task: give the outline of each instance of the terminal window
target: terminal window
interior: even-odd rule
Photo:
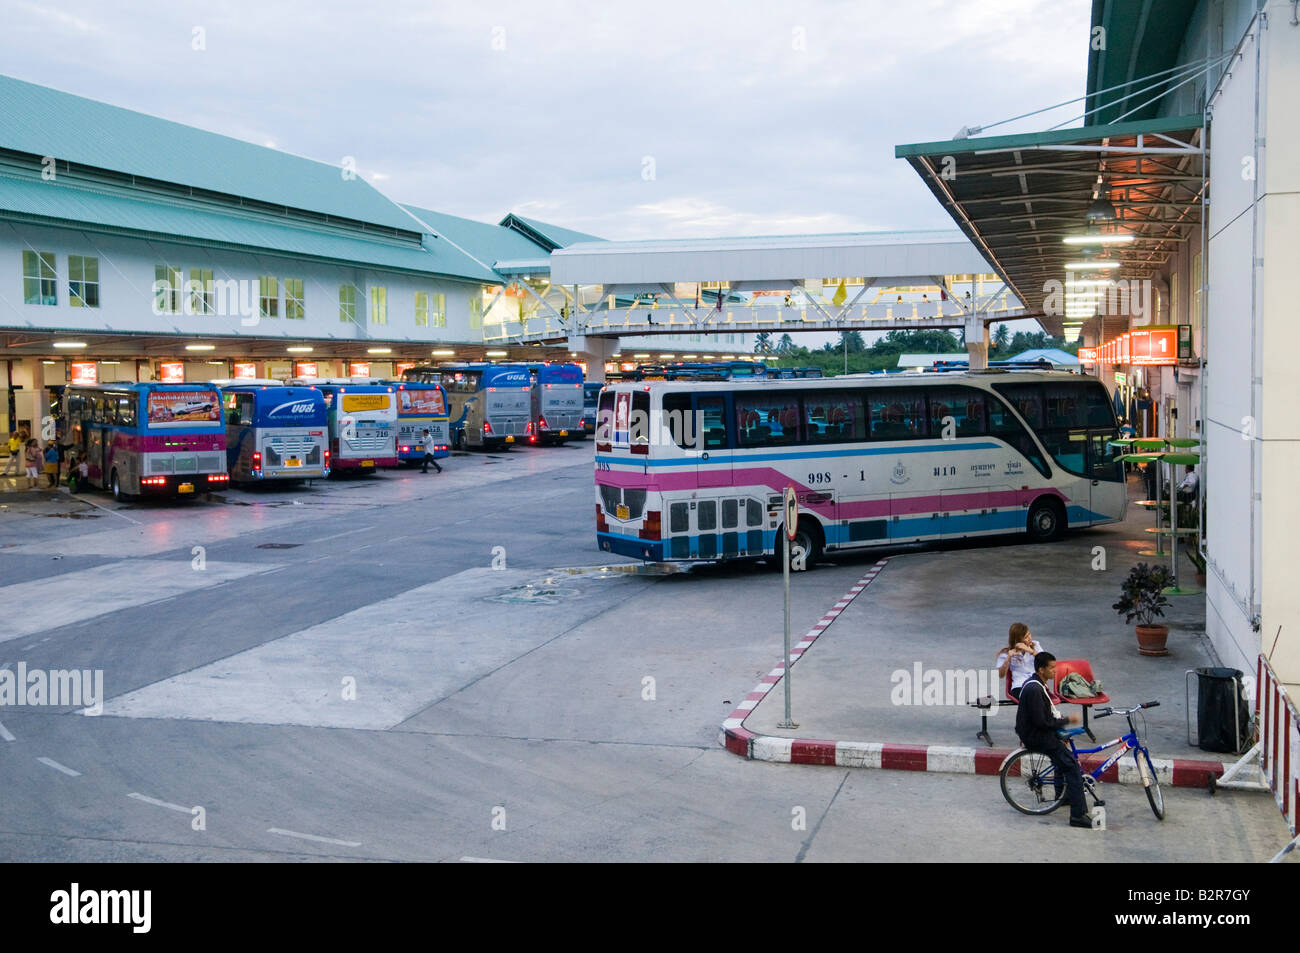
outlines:
[[[291,319],[305,319],[304,283],[302,279],[286,278],[284,282],[285,304],[285,317]]]
[[[180,313],[180,296],[181,274],[180,270],[166,265],[156,265],[155,270],[154,290],[156,299],[156,310],[160,313]]]
[[[349,284],[339,286],[339,320],[343,323],[356,323],[356,286]]]
[[[99,307],[98,261],[96,257],[69,256],[69,304],[73,307]]]
[[[370,291],[370,324],[387,325],[387,311],[386,288],[382,286],[371,286]]]
[[[432,308],[431,313],[432,325],[436,327],[446,327],[446,306],[444,293],[434,293],[432,296]]]
[[[429,326],[429,294],[426,292],[417,292],[415,294],[415,325],[419,327]]]
[[[55,258],[54,253],[23,251],[24,302],[28,304],[49,305],[57,305]]]
[[[275,318],[279,316],[279,280],[273,276],[260,276],[259,281],[259,312],[261,317],[268,318]]]
[[[189,278],[188,287],[190,299],[190,310],[192,314],[211,314],[215,313],[214,302],[213,273],[211,269],[192,268],[189,272]]]

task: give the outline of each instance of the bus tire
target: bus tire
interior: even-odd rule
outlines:
[[[467,448],[467,443],[464,429],[456,434],[454,446],[457,451],[461,452],[465,452]]]
[[[112,495],[115,501],[121,502],[127,500],[127,494],[122,490],[120,480],[117,469],[115,468],[111,471],[110,483],[110,487]]]
[[[1064,530],[1066,520],[1063,507],[1058,499],[1053,497],[1040,497],[1031,505],[1027,519],[1027,532],[1032,542],[1048,542],[1058,539]]]
[[[800,518],[797,525],[795,538],[790,544],[791,557],[790,568],[792,572],[806,571],[812,568],[821,557],[822,549],[822,539],[820,527],[816,521],[806,516]],[[784,549],[784,540],[785,528],[783,524],[778,530],[776,541],[776,552],[771,564],[777,568],[781,567]]]

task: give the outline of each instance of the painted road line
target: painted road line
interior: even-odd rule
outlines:
[[[23,605],[25,610],[13,615],[0,630],[0,642],[18,639],[123,610],[161,602],[174,597],[260,572],[262,565],[218,562],[208,562],[204,572],[193,571],[188,560],[131,559],[47,578],[0,587],[0,605]]]
[[[12,742],[16,740],[14,735],[2,724],[0,724],[0,739],[2,739],[6,742]]]
[[[463,856],[458,861],[462,863],[504,863],[509,864],[520,863],[517,861],[505,860],[479,857]]]
[[[310,841],[349,847],[361,847],[361,842],[350,841],[291,831],[278,828],[271,828],[266,832],[282,836],[292,837]]]
[[[379,730],[391,728],[573,628],[574,601],[563,600],[550,604],[529,604],[529,626],[518,626],[520,590],[539,579],[538,570],[496,570],[479,566],[398,594],[105,701],[104,713],[112,717],[169,718],[221,722]],[[621,581],[571,579],[564,586],[591,590],[635,584],[637,577],[623,576]],[[355,677],[355,694],[343,691],[343,677]]]
[[[189,815],[194,814],[191,808],[146,796],[142,794],[133,792],[127,795],[128,798]]]
[[[79,777],[80,773],[53,760],[47,757],[40,757],[36,759],[41,763],[72,777]]]
[[[327,536],[306,541],[310,544],[319,543],[366,531],[375,528],[372,526],[366,526],[345,531]]]
[[[91,505],[136,525],[145,525],[140,521],[136,520],[117,511],[108,507],[104,506],[85,496],[79,496],[78,501]]]

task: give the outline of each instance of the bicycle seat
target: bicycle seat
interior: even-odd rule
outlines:
[[[1065,739],[1084,734],[1086,733],[1086,729],[1083,727],[1074,727],[1072,728],[1065,728],[1057,729],[1058,737]]]

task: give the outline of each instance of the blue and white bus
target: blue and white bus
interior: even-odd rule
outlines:
[[[520,364],[448,363],[433,367],[416,367],[403,371],[403,380],[441,383],[445,389],[449,405],[451,441],[457,450],[471,447],[494,450],[526,441],[530,433],[531,380],[527,366]]]
[[[230,384],[220,387],[226,418],[226,456],[231,482],[248,483],[263,481],[316,479],[329,477],[330,467],[329,421],[324,394],[311,386],[287,386],[274,382],[254,384]]]
[[[580,366],[575,363],[537,363],[528,365],[531,381],[530,410],[531,426],[528,442],[543,444],[561,444],[571,437],[576,439],[583,434],[584,375]]]
[[[450,455],[450,436],[448,406],[446,392],[439,383],[395,382],[398,406],[397,413],[397,451],[399,460],[404,463],[420,463],[424,458],[423,430],[428,429],[435,445],[433,455],[436,460]]]
[[[120,383],[100,385],[68,385],[63,392],[63,414],[67,438],[79,458],[87,462],[90,483],[110,490],[116,499],[140,495],[187,495],[227,486],[225,429],[220,394],[214,386],[204,383]]]
[[[324,397],[329,425],[331,472],[337,476],[343,471],[371,470],[398,465],[396,446],[397,406],[395,395],[396,385],[380,383],[356,383],[349,379],[316,379],[300,378],[289,381],[291,385],[317,388]]]
[[[1100,381],[1062,373],[994,372],[752,382],[613,384],[601,394],[596,432],[595,485],[597,543],[603,550],[649,561],[773,557],[782,531],[782,494],[787,485],[796,488],[801,510],[791,561],[795,569],[810,566],[820,553],[902,543],[1024,533],[1034,540],[1051,540],[1065,530],[1122,520],[1128,497],[1113,441],[1119,434],[1110,398]]]

